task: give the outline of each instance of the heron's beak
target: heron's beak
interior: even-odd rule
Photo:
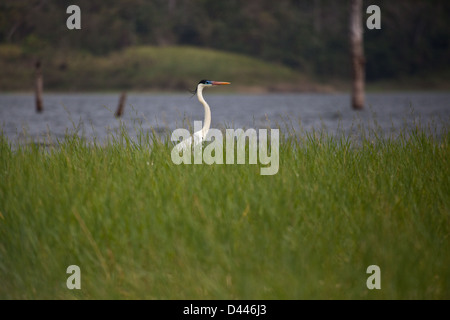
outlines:
[[[228,85],[232,83],[229,82],[225,82],[215,81],[211,81],[212,83],[212,85]]]

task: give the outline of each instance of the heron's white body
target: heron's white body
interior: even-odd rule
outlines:
[[[176,150],[180,152],[180,151],[184,151],[191,147],[193,141],[194,142],[194,146],[202,143],[205,139],[210,127],[211,123],[211,112],[210,108],[208,104],[205,100],[203,96],[203,91],[204,87],[212,85],[207,85],[200,83],[197,88],[197,96],[199,101],[204,107],[205,116],[204,117],[204,121],[202,129],[196,132],[188,139],[184,140],[176,146]]]

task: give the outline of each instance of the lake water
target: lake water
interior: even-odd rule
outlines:
[[[346,94],[218,94],[211,91],[205,91],[205,98],[212,108],[212,128],[275,128],[279,125],[283,130],[289,122],[295,130],[303,129],[308,130],[325,128],[330,132],[358,132],[358,127],[377,127],[387,134],[392,134],[405,126],[412,127],[419,121],[424,125],[430,124],[437,129],[448,126],[450,118],[450,93],[420,93],[414,92],[366,94],[366,110],[355,111],[350,108],[350,96]],[[157,132],[171,131],[177,128],[188,127],[185,121],[203,120],[203,107],[196,98],[187,94],[151,94],[129,93],[126,100],[126,105],[123,117],[119,120],[114,117],[120,94],[44,94],[44,113],[36,113],[33,94],[10,94],[0,94],[0,125],[4,133],[13,141],[20,141],[25,136],[24,132],[35,141],[42,141],[49,133],[53,136],[61,138],[68,132],[77,132],[88,138],[97,137],[100,141],[119,128],[121,120],[133,136],[137,127],[147,130],[153,129]]]

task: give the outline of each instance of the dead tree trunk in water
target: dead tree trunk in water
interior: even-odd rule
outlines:
[[[43,110],[42,94],[43,90],[43,79],[41,67],[41,62],[38,60],[35,64],[35,90],[36,110],[38,112],[42,112]]]
[[[123,113],[124,108],[125,106],[126,92],[122,92],[122,93],[119,100],[119,104],[117,110],[115,114],[116,117],[121,117]]]
[[[351,0],[350,17],[350,48],[352,64],[352,108],[359,110],[364,108],[365,92],[365,61],[363,43],[363,19],[362,14],[363,10],[362,5],[362,0]]]

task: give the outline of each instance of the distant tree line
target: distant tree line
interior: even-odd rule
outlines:
[[[236,52],[287,65],[300,71],[315,75],[320,78],[332,77],[336,78],[349,77],[348,24],[349,1],[339,0],[226,0],[222,1],[202,0],[113,0],[103,1],[81,0],[2,0],[0,4],[0,42],[17,44],[32,52],[42,48],[80,50],[100,55],[133,45],[191,45]],[[450,0],[375,0],[364,2],[364,9],[374,3],[381,8],[381,30],[368,30],[364,32],[367,80],[375,80],[434,72],[447,68],[450,55]],[[81,30],[68,30],[66,26],[66,9],[71,3],[81,7]]]

